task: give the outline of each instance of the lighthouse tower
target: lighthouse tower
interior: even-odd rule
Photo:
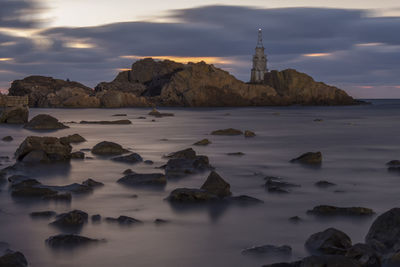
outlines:
[[[268,72],[267,67],[267,59],[264,50],[262,39],[262,31],[260,28],[258,31],[258,40],[257,45],[255,49],[255,53],[253,57],[253,66],[251,72],[251,77],[250,82],[253,83],[261,83],[264,81],[264,77],[267,72]]]

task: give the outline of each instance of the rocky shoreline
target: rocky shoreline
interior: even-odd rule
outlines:
[[[167,107],[229,107],[262,106],[311,105],[353,105],[363,103],[352,98],[344,90],[315,81],[309,76],[292,69],[280,71],[271,71],[266,76],[263,84],[249,84],[238,80],[227,72],[214,66],[203,62],[183,64],[168,60],[158,61],[148,58],[133,63],[131,70],[120,72],[112,82],[100,82],[94,90],[80,83],[40,76],[31,76],[12,82],[8,95],[12,96],[29,97],[29,107],[48,108],[109,108],[162,106]]]

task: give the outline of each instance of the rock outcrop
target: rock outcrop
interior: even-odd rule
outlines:
[[[307,105],[344,105],[357,104],[358,102],[338,88],[314,81],[310,76],[291,69],[280,71],[273,71],[267,74],[264,84],[251,84],[240,81],[226,71],[204,62],[183,64],[168,60],[156,61],[150,58],[146,58],[133,63],[131,70],[120,72],[112,82],[103,82],[97,85],[94,90],[76,82],[65,81],[41,76],[31,76],[24,79],[14,81],[9,91],[9,96],[28,96],[30,107],[69,107],[94,108],[98,107],[115,108],[123,107],[182,106],[196,107],[213,106],[259,106],[300,104]]]
[[[51,116],[47,114],[39,114],[33,118],[27,123],[24,126],[25,129],[36,130],[55,130],[69,128],[69,127],[60,122],[59,121],[58,119]]]
[[[0,123],[17,124],[23,124],[27,122],[28,122],[29,111],[27,107],[17,106],[19,107],[14,107],[6,108],[1,112],[0,117]]]

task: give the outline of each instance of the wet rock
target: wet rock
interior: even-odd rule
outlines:
[[[298,216],[293,216],[289,218],[289,221],[293,223],[298,223],[302,221],[302,219]]]
[[[206,146],[212,143],[207,139],[203,139],[199,141],[194,143],[193,145],[200,146]]]
[[[59,121],[58,119],[46,114],[39,114],[33,118],[27,123],[24,126],[25,129],[36,130],[55,130],[69,128],[69,127],[60,122]]]
[[[396,267],[400,266],[400,252],[397,252],[393,254],[385,261],[385,267]],[[375,265],[378,266],[382,266],[380,265]]]
[[[15,184],[12,184],[12,196],[17,197],[40,197],[38,198],[54,195],[58,193],[57,191],[46,187],[42,187],[42,184],[37,181],[38,180],[32,179],[28,179]]]
[[[86,139],[80,135],[78,134],[72,134],[74,135],[70,135],[63,137],[60,138],[60,141],[65,144],[77,143],[81,143],[86,141]]]
[[[141,116],[136,119],[146,119],[146,117],[142,116]]]
[[[116,143],[112,142],[104,141],[95,145],[91,150],[93,154],[100,155],[120,155],[129,152],[129,151],[125,149],[120,145]]]
[[[95,214],[97,215],[92,215],[91,217],[91,221],[94,223],[99,223],[101,220],[101,215],[99,214]]]
[[[205,202],[218,200],[217,196],[205,190],[200,189],[182,188],[178,188],[172,191],[167,199],[168,200],[172,202],[187,203],[192,203]]]
[[[241,135],[244,133],[240,130],[231,128],[226,128],[228,129],[223,129],[214,131],[210,134],[215,135],[229,135],[227,136],[236,135]]]
[[[80,151],[75,151],[77,152],[72,152],[71,154],[71,158],[74,159],[85,159],[85,153]]]
[[[7,249],[3,255],[1,256],[0,257],[0,267],[27,267],[28,265],[28,263],[25,257],[21,252],[17,252]]]
[[[101,241],[97,239],[94,239],[83,236],[71,234],[60,234],[58,235],[52,236],[47,239],[46,242],[47,245],[53,248],[74,248],[97,243]]]
[[[196,157],[196,152],[191,148],[187,148],[189,149],[186,149],[175,152],[169,154],[164,156],[164,157],[169,158],[174,158],[191,159],[195,159]]]
[[[70,192],[61,192],[63,193],[58,192],[58,193],[50,195],[47,195],[42,198],[45,200],[62,201],[70,202],[72,198],[72,196]]]
[[[118,218],[114,218],[110,217],[105,218],[106,221],[110,223],[118,223],[119,225],[123,225],[128,226],[137,224],[141,224],[143,223],[139,220],[135,219],[131,217],[125,216],[119,216]]]
[[[111,116],[118,117],[123,116],[127,116],[127,114],[114,114]]]
[[[242,152],[231,152],[226,154],[229,156],[243,156],[246,154]]]
[[[305,243],[305,247],[312,253],[334,255],[345,255],[347,251],[352,245],[351,239],[344,233],[334,228],[329,228],[321,232],[316,233],[310,236]]]
[[[6,142],[10,142],[14,140],[12,136],[6,136],[2,138],[2,141]]]
[[[292,248],[289,246],[285,245],[281,246],[267,245],[264,245],[260,246],[254,246],[243,250],[242,253],[244,255],[263,255],[282,256],[290,256],[292,252]]]
[[[144,163],[148,165],[150,165],[154,164],[154,162],[150,160],[145,160]]]
[[[395,166],[400,167],[400,160],[392,160],[386,163],[387,166],[397,167]]]
[[[125,175],[131,174],[134,173],[132,169],[127,169],[122,173]]]
[[[308,211],[309,215],[310,214],[321,216],[370,216],[374,214],[375,214],[373,210],[368,208],[360,207],[340,207],[325,205],[319,205]]]
[[[362,267],[378,267],[382,266],[380,257],[377,252],[368,245],[364,244],[358,243],[349,248],[345,256],[352,259],[356,260],[360,263]]]
[[[319,256],[312,256],[304,258],[298,266],[305,267],[361,267],[361,265],[356,260],[350,259],[344,256],[340,255],[321,255]]]
[[[333,186],[336,186],[336,184],[323,180],[316,182],[314,185],[321,188],[325,188]]]
[[[23,124],[27,122],[28,121],[29,111],[27,107],[17,106],[19,107],[14,107],[6,108],[1,112],[0,117],[0,123],[15,124]]]
[[[230,184],[225,181],[221,176],[214,171],[212,171],[209,175],[207,179],[201,187],[202,190],[205,190],[219,197],[226,197],[231,195],[232,194],[230,190]]]
[[[35,218],[44,218],[48,219],[55,216],[56,214],[56,212],[54,211],[40,211],[38,212],[34,212],[30,213],[30,217]]]
[[[382,252],[397,252],[400,248],[400,208],[394,208],[382,214],[375,220],[371,226],[365,239],[366,243],[374,248],[378,246],[381,247]]]
[[[126,163],[132,164],[142,162],[143,160],[141,156],[139,154],[135,153],[131,153],[131,154],[125,156],[115,157],[111,159],[114,161],[116,161]]]
[[[128,125],[133,123],[129,120],[125,119],[124,120],[106,121],[80,121],[80,124],[92,124],[109,125]]]
[[[27,163],[33,164],[38,163],[50,163],[51,161],[45,152],[41,150],[32,150],[34,151],[30,151],[22,160],[22,162]],[[72,159],[72,155],[71,153],[71,157]]]
[[[284,194],[290,193],[290,191],[286,189],[280,188],[282,187],[274,186],[269,186],[268,188],[267,186],[267,191],[271,193],[275,193]]]
[[[400,166],[389,166],[388,169],[388,171],[393,172],[400,172]]]
[[[226,199],[232,203],[232,204],[236,204],[246,206],[248,205],[261,204],[265,202],[261,200],[250,196],[244,195],[241,195],[237,196],[233,196]]]
[[[158,117],[173,116],[175,115],[172,113],[162,113],[157,110],[154,107],[152,111],[148,113],[148,115]]]
[[[266,188],[268,192],[275,193],[288,193],[291,192],[287,189],[289,188],[296,187],[300,187],[300,185],[295,184],[286,182],[281,179],[282,178],[270,176],[265,178],[266,182],[265,183],[265,188]]]
[[[297,158],[291,160],[290,162],[292,163],[311,164],[321,164],[322,162],[322,153],[320,152],[308,152],[304,154],[303,154]]]
[[[245,130],[244,135],[246,138],[253,137],[257,136],[256,135],[255,133],[249,130]]]
[[[82,182],[82,185],[94,188],[95,187],[99,187],[104,186],[104,184],[100,182],[98,182],[90,178]]]
[[[119,179],[117,182],[128,186],[164,186],[167,182],[165,175],[161,173],[151,173],[145,174],[131,173]]]
[[[55,137],[45,137],[29,136],[20,144],[19,148],[15,151],[15,156],[17,160],[22,161],[30,152],[35,151],[41,151],[44,153],[33,152],[38,154],[35,154],[35,159],[41,161],[47,161],[47,158],[50,162],[61,161],[68,161],[71,157],[71,152],[72,148],[69,144],[65,144],[61,143],[59,139]]]
[[[64,213],[57,216],[55,221],[49,224],[63,228],[79,228],[83,227],[83,225],[87,223],[88,219],[88,214],[85,212],[78,210],[74,210],[67,213]]]
[[[161,219],[158,218],[154,220],[154,222],[156,225],[160,225],[169,223],[171,221],[167,220]]]
[[[312,120],[315,122],[322,122],[324,120],[322,119],[317,118],[317,119]]]

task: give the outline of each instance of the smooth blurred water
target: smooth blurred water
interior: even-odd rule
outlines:
[[[336,218],[320,219],[307,215],[306,211],[319,204],[329,204],[341,206],[364,206],[372,208],[379,214],[399,204],[400,175],[387,172],[385,162],[400,158],[400,100],[375,100],[372,105],[340,107],[290,107],[191,109],[161,109],[161,111],[176,113],[174,117],[157,118],[153,123],[147,109],[31,109],[30,117],[47,112],[63,121],[131,119],[133,125],[93,125],[67,124],[72,128],[48,133],[39,133],[26,130],[19,126],[0,125],[0,137],[10,135],[15,138],[11,143],[0,142],[0,156],[12,156],[19,144],[29,135],[46,135],[59,137],[78,132],[89,141],[74,146],[74,150],[89,148],[103,140],[114,141],[154,162],[153,166],[143,164],[131,165],[114,162],[108,159],[96,157],[82,161],[74,160],[68,165],[60,165],[28,169],[26,174],[46,184],[64,185],[92,178],[106,185],[87,196],[73,197],[71,204],[40,201],[28,202],[11,198],[7,184],[3,185],[0,194],[0,241],[9,243],[11,248],[23,252],[32,266],[255,266],[285,260],[293,260],[308,255],[303,246],[305,241],[311,234],[329,227],[335,227],[347,233],[355,243],[362,242],[374,218],[352,219]],[[116,183],[125,169],[130,168],[137,172],[160,172],[156,167],[166,162],[161,155],[192,146],[199,154],[207,155],[218,173],[230,184],[234,195],[245,194],[264,200],[265,204],[248,207],[230,206],[217,209],[205,208],[177,210],[164,200],[172,189],[179,187],[200,187],[209,173],[187,177],[178,181],[169,181],[165,189],[160,191],[127,188]],[[105,238],[107,243],[70,251],[55,251],[45,246],[45,239],[61,231],[48,225],[51,220],[33,220],[28,216],[31,211],[52,210],[60,213],[78,208],[92,215],[113,216],[126,215],[145,221],[142,226],[122,227],[105,223],[85,225],[80,234],[94,238]],[[252,245],[290,245],[293,249],[292,259],[243,256],[240,251]],[[289,182],[300,184],[300,188],[293,188],[290,194],[272,194],[265,191],[263,178],[268,175],[280,176]],[[288,162],[306,151],[322,151],[324,159],[321,169],[308,168]],[[211,136],[210,131],[229,127],[256,131],[257,137],[247,139],[242,136]],[[338,185],[325,189],[315,187],[314,183],[320,180],[327,180]],[[204,148],[190,145],[204,138],[211,140],[212,144]],[[157,226],[152,221],[157,218],[171,220],[169,224]],[[301,223],[293,224],[287,219],[296,215],[304,219]],[[241,157],[228,156],[226,153],[240,151],[246,154]],[[128,117],[111,117],[117,113],[127,113]],[[145,120],[136,119],[140,116],[147,116]],[[139,198],[132,198],[135,193]]]

